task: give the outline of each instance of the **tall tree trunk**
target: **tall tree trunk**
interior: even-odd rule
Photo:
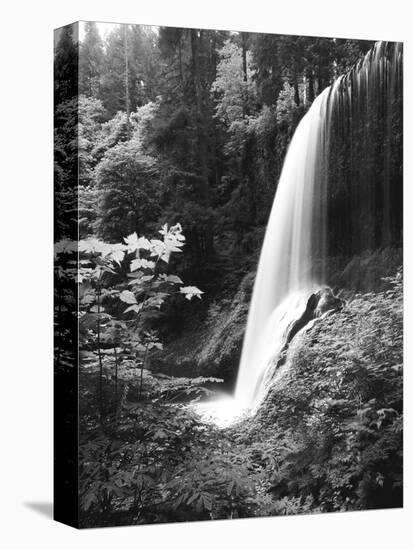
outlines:
[[[219,135],[217,126],[215,118],[212,118],[213,134],[214,163],[215,185],[217,189],[221,181],[222,171],[222,147],[220,143]],[[212,77],[212,82],[216,81],[217,75],[217,67],[219,60],[217,52],[217,31],[213,30],[213,35],[211,47]]]
[[[139,388],[138,399],[140,401],[142,397],[143,379],[143,371],[146,365],[147,355],[148,351],[149,343],[147,343],[146,346],[143,360],[141,365],[140,374]]]
[[[297,106],[301,105],[300,104],[299,89],[298,79],[297,75],[295,75],[293,83],[294,89],[294,100]]]
[[[180,79],[180,83],[182,91],[184,90],[184,75],[183,71],[182,52],[182,48],[181,39],[180,37],[178,47],[179,57],[179,61]]]
[[[192,28],[190,31],[191,44],[192,62],[195,91],[197,110],[197,123],[198,133],[199,155],[201,178],[202,185],[200,190],[201,200],[205,205],[209,205],[210,196],[209,189],[208,173],[207,152],[207,133],[201,82],[200,65],[200,48],[202,44],[202,32]]]
[[[253,167],[253,159],[251,153],[251,139],[247,133],[245,138],[241,162],[241,178],[247,182],[249,198],[248,196],[250,224],[254,224],[256,219],[255,196],[255,181],[252,173]],[[247,62],[248,38],[248,34],[243,32],[241,35],[242,59],[243,80],[246,85],[248,81]],[[243,104],[242,110],[244,120],[250,113],[248,103],[248,94],[246,86],[244,87],[242,100]]]
[[[308,90],[308,98],[310,103],[312,103],[314,100],[315,96],[314,87],[314,82],[313,71],[311,68],[308,72],[308,79],[309,85]]]
[[[318,93],[319,95],[322,91],[324,86],[324,82],[322,73],[322,69],[321,65],[322,63],[320,58],[319,57],[318,64],[317,76],[318,84]]]
[[[129,78],[129,68],[128,45],[128,38],[127,34],[128,26],[124,24],[124,44],[125,66],[125,108],[127,119],[127,134],[130,139],[130,120],[129,122],[130,114],[130,101]]]
[[[115,411],[115,415],[116,415],[118,403],[118,359],[116,345],[115,343],[113,350],[114,348],[115,364],[115,405],[114,409]]]
[[[243,75],[243,79],[246,85],[248,80],[247,67],[247,51],[248,33],[241,33],[242,39],[242,53]],[[243,114],[244,118],[249,115],[248,100],[248,95],[247,90],[245,85],[243,96]]]
[[[99,373],[99,413],[101,426],[103,427],[104,421],[104,415],[103,392],[103,367],[101,349],[100,312],[100,297],[101,291],[99,285],[96,290],[97,308],[97,345],[98,351]]]

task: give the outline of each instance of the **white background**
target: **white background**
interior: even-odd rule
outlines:
[[[405,240],[406,304],[411,296],[411,253],[411,167],[412,143],[409,125],[411,121],[412,23],[408,0],[287,0],[266,2],[238,0],[168,1],[79,0],[27,1],[9,0],[2,5],[0,84],[1,192],[0,198],[1,272],[0,419],[1,423],[0,472],[0,545],[6,549],[42,548],[117,549],[124,547],[171,548],[265,548],[408,549],[409,514],[413,523],[411,480],[411,375],[411,309],[406,308],[406,408],[405,483],[407,487],[404,510],[352,513],[317,516],[257,519],[80,531],[50,521],[50,513],[40,513],[51,509],[52,489],[52,117],[52,29],[79,19],[137,23],[375,39],[404,40],[406,65],[405,138],[405,202],[406,236]]]

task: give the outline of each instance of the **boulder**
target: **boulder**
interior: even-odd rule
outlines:
[[[293,323],[288,333],[286,341],[286,348],[298,332],[311,321],[328,313],[329,314],[342,309],[345,304],[345,301],[334,294],[331,288],[327,287],[324,287],[309,297],[305,310],[301,317]]]

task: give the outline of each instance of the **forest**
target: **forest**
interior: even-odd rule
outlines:
[[[403,505],[403,447],[402,68],[390,61],[400,58],[398,46],[375,47],[374,41],[133,25],[108,25],[87,22],[64,26],[55,33],[54,145],[55,151],[55,390],[66,396],[57,407],[79,407],[79,431],[58,450],[64,456],[69,446],[79,444],[79,469],[71,481],[78,487],[79,526],[90,527],[285,515],[396,507]],[[288,150],[297,127],[326,88],[334,85],[343,74],[353,88],[352,108],[344,98],[333,105],[328,145],[329,154],[322,168],[328,182],[321,199],[325,215],[323,279],[342,305],[304,330],[295,329],[277,364],[278,381],[272,383],[255,413],[222,426],[202,414],[202,405],[235,391],[254,282],[269,217]],[[365,66],[386,90],[372,95],[357,71]],[[386,77],[374,67],[390,67]],[[314,265],[322,255],[316,249]],[[378,65],[382,55],[388,64]]]

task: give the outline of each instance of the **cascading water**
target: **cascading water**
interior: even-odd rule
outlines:
[[[268,364],[281,350],[285,342],[287,328],[304,310],[309,294],[321,282],[314,273],[313,262],[314,239],[324,234],[325,216],[320,216],[320,231],[314,234],[313,214],[318,210],[320,192],[319,167],[321,163],[323,132],[329,93],[328,89],[317,97],[311,108],[298,125],[288,150],[279,182],[262,249],[251,302],[234,399],[241,408],[251,408],[259,401],[263,393],[263,382]]]
[[[260,256],[248,318],[241,359],[234,397],[202,406],[201,410],[217,422],[224,424],[243,411],[252,409],[262,398],[265,392],[267,370],[272,361],[276,360],[285,343],[287,329],[304,311],[309,295],[320,283],[321,273],[315,274],[313,260],[316,240],[318,254],[320,250],[320,241],[324,241],[325,216],[320,210],[321,181],[319,177],[326,116],[326,107],[329,96],[328,88],[314,100],[310,109],[300,122],[290,144],[279,181]]]
[[[352,220],[351,211],[361,207],[353,202],[361,199],[367,215],[381,219],[387,226],[381,229],[383,235],[394,232],[394,218],[386,205],[381,214],[378,209],[383,193],[388,193],[390,174],[385,174],[383,185],[372,181],[367,198],[358,190],[366,169],[353,147],[361,140],[359,147],[364,149],[367,159],[367,147],[372,147],[373,131],[380,134],[380,129],[371,129],[372,121],[384,126],[384,132],[392,132],[388,121],[393,119],[395,98],[400,95],[401,61],[401,44],[377,43],[356,68],[339,78],[319,95],[298,125],[290,144],[279,181],[262,248],[251,303],[234,397],[210,404],[206,404],[204,408],[217,423],[224,425],[242,411],[254,409],[264,397],[273,374],[273,368],[285,344],[289,327],[303,312],[310,294],[326,280],[326,262],[331,244],[331,235],[340,234],[329,217],[341,214],[349,231],[357,231],[355,242],[359,244],[372,228],[356,226],[358,219]],[[351,192],[350,207],[343,211],[335,210],[332,189],[341,181],[331,163],[338,149],[347,150],[348,172],[356,178],[348,184],[347,196]],[[388,143],[383,155],[391,156],[391,140],[387,135]],[[378,155],[375,150],[370,158]]]

